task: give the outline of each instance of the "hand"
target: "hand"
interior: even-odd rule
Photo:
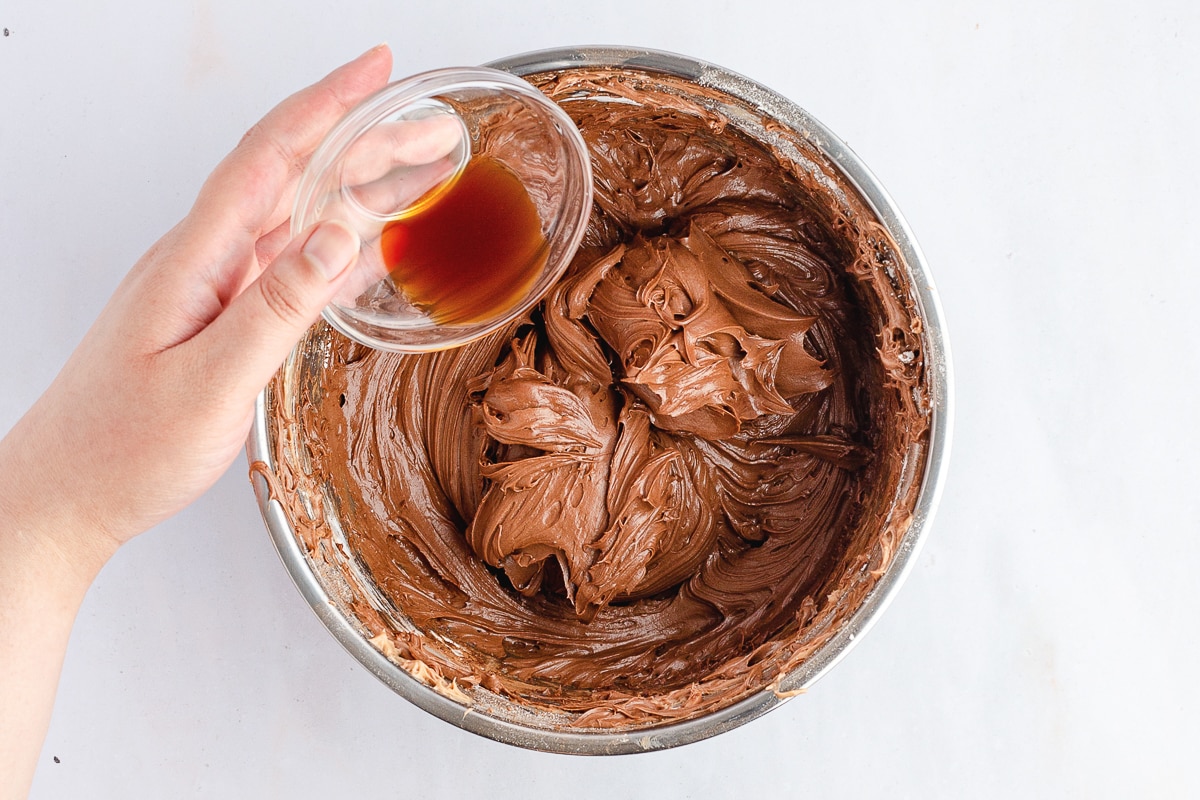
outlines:
[[[51,507],[64,523],[56,533],[71,538],[61,548],[108,551],[187,505],[212,485],[239,453],[251,422],[254,398],[336,290],[358,251],[358,237],[344,225],[324,223],[289,242],[289,211],[297,179],[322,137],[349,109],[385,83],[391,71],[390,51],[381,45],[283,102],[250,130],[206,182],[190,214],[149,250],[130,272],[51,387],[0,447],[0,473],[14,469],[17,484],[5,499],[19,515]]]
[[[0,444],[0,797],[21,796],[27,790],[48,722],[56,683],[74,617],[93,578],[120,544],[184,507],[211,486],[240,452],[250,425],[255,397],[350,272],[360,248],[357,234],[339,223],[322,223],[289,242],[288,212],[297,179],[322,137],[350,108],[386,82],[391,70],[391,52],[381,45],[280,104],[254,127],[207,180],[192,211],[135,265],[53,384]]]

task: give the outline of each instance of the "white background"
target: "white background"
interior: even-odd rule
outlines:
[[[863,643],[809,693],[739,730],[673,751],[617,758],[581,758],[528,753],[467,734],[416,709],[365,672],[332,640],[293,587],[270,544],[241,461],[195,506],[126,547],[103,571],[79,617],[32,796],[39,798],[216,797],[837,797],[1198,796],[1197,568],[1200,563],[1200,427],[1197,423],[1200,179],[1200,7],[1190,2],[740,2],[713,0],[570,3],[238,2],[2,2],[0,50],[0,430],[7,430],[50,382],[128,266],[185,212],[207,172],[269,106],[384,38],[397,52],[395,76],[565,44],[618,43],[679,51],[741,72],[797,101],[849,142],[896,198],[929,258],[947,315],[957,377],[957,423],[949,481],[931,535],[904,589]]]

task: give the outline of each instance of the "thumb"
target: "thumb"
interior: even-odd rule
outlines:
[[[318,317],[356,261],[360,245],[359,236],[345,224],[326,220],[317,224],[291,242],[259,277],[229,304],[205,332],[206,344],[215,363],[235,366],[234,393],[254,395],[267,383],[299,339]]]

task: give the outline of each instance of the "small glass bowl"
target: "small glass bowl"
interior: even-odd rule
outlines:
[[[357,231],[363,243],[354,272],[322,314],[331,326],[358,342],[379,349],[404,352],[425,352],[459,346],[501,327],[537,303],[566,269],[584,234],[592,203],[592,179],[587,147],[573,122],[557,105],[520,78],[491,68],[444,68],[394,82],[359,104],[325,137],[300,179],[292,216],[293,238],[320,220],[339,220]],[[472,160],[483,156],[497,162],[518,178],[536,209],[545,245],[530,263],[530,286],[510,303],[462,322],[441,319],[390,275],[395,266],[383,254],[384,230],[391,222],[418,214],[451,186]],[[461,226],[472,226],[472,219],[462,219]]]

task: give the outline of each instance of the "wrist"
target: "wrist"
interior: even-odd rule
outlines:
[[[64,470],[54,468],[54,457],[30,435],[27,414],[0,442],[0,542],[7,554],[40,570],[48,570],[68,582],[88,586],[119,546],[118,541],[107,533],[97,520],[90,519],[83,506],[64,484]]]

